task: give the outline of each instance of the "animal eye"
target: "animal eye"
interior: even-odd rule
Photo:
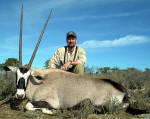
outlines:
[[[38,80],[42,80],[44,79],[40,76],[35,76]]]
[[[29,69],[25,68],[19,68],[21,73],[27,73]]]

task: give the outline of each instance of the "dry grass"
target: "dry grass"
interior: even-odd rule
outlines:
[[[130,104],[132,108],[147,110],[145,111],[150,112],[150,86],[149,88],[150,80],[150,71],[145,72],[141,72],[141,71],[134,69],[136,70],[129,70],[114,72],[110,72],[106,74],[90,75],[91,77],[98,78],[108,78],[118,82],[122,84],[127,90],[129,94],[130,98]],[[85,118],[92,119],[100,119],[98,118],[105,119],[110,119],[122,117],[122,119],[126,119],[128,117],[133,117],[133,115],[127,113],[121,110],[120,109],[118,105],[118,107],[111,104],[112,103],[108,104],[104,110],[100,110],[100,109],[92,105],[92,103],[88,100],[84,100],[84,101],[77,105],[77,106],[70,109],[62,110],[57,110],[55,116],[52,117],[58,119],[56,118],[62,119],[66,118],[75,119],[87,119]],[[15,74],[13,74],[9,72],[6,76],[6,74],[0,74],[0,100],[4,99],[5,98],[10,94],[14,94],[15,90],[16,90],[15,85]],[[12,98],[6,105],[10,107],[8,112],[7,113],[9,116],[9,111],[11,116],[11,113],[14,112],[13,110],[19,111],[19,113],[22,112],[21,115],[22,118],[44,118],[46,119],[52,116],[45,115],[43,116],[40,112],[34,113],[36,112],[24,112],[24,104],[25,106],[27,100],[23,101],[24,102],[19,102]],[[4,113],[3,106],[0,106],[0,111]],[[100,111],[102,111],[106,114],[100,114]],[[4,118],[2,119],[6,119],[8,118]],[[16,118],[17,114],[15,117]]]

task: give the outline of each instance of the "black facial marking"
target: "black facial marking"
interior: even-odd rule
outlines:
[[[28,72],[30,70],[27,68],[19,68],[21,73],[23,73],[23,74]]]
[[[20,78],[18,84],[17,85],[17,89],[25,89],[25,79],[24,78]]]

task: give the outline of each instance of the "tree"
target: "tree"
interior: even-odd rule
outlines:
[[[49,59],[45,61],[45,63],[44,67],[47,68],[48,68],[49,63]],[[60,69],[61,65],[60,67],[60,62],[58,62],[58,65],[57,63],[56,68]]]
[[[0,64],[0,71],[3,71],[3,68],[4,64]]]
[[[85,66],[84,68],[84,72],[87,74],[93,74],[94,72],[94,67]]]
[[[110,67],[104,67],[104,73],[108,73],[110,71]]]
[[[19,63],[19,61],[15,58],[8,58],[5,62],[5,63],[0,64],[0,71],[1,71],[5,70],[2,68],[5,66],[13,66],[17,67]]]
[[[119,70],[119,68],[117,67],[115,67],[111,69],[113,73],[114,72],[118,72]]]
[[[150,71],[150,68],[145,68],[145,71]]]
[[[8,58],[3,65],[6,66],[13,66],[17,67],[19,63],[19,61],[15,58]]]
[[[48,66],[49,60],[46,60],[45,63],[44,67],[47,68],[48,68]]]
[[[97,67],[96,70],[96,74],[100,74],[104,73],[104,69],[103,68]]]

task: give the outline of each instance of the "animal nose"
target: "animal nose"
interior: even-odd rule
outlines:
[[[25,93],[24,89],[17,89],[16,96],[17,99],[24,99],[25,95]]]
[[[22,94],[16,94],[16,98],[19,99],[24,99],[24,95]]]

